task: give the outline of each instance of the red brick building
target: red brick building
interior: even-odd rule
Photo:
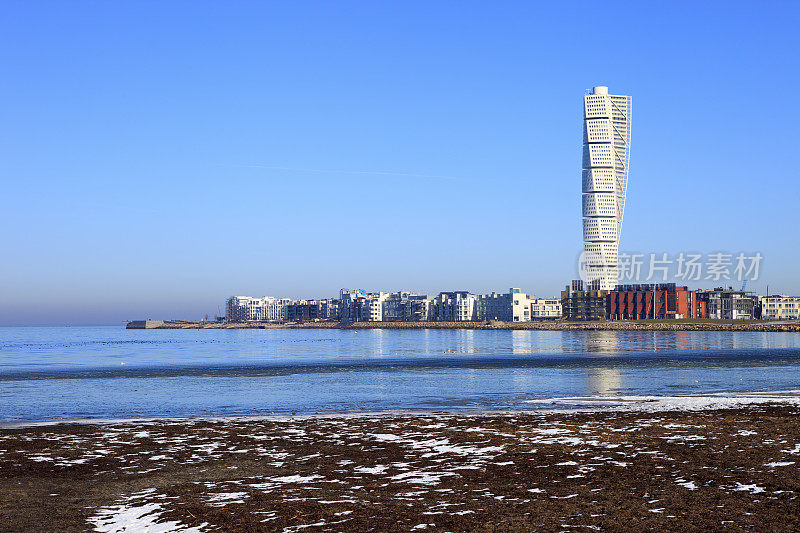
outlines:
[[[615,320],[660,319],[695,318],[707,318],[707,311],[705,302],[698,301],[696,291],[690,290],[685,286],[677,286],[673,283],[658,284],[619,285],[608,295],[608,318]]]

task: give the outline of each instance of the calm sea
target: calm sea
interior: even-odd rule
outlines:
[[[661,332],[609,332],[422,330],[128,330],[118,327],[73,327],[69,328],[0,328],[0,420],[25,420],[132,417],[415,410],[496,409],[532,408],[524,400],[568,396],[603,395],[670,395],[716,392],[800,389],[800,333]]]

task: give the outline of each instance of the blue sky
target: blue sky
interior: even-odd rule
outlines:
[[[428,292],[461,289],[483,292],[517,286],[537,295],[553,296],[574,276],[581,245],[580,199],[581,107],[584,90],[598,84],[634,97],[631,171],[621,249],[640,252],[762,252],[762,277],[749,288],[799,294],[797,233],[800,184],[797,171],[799,3],[692,2],[4,2],[0,3],[0,324],[116,323],[127,318],[196,318],[213,313],[230,294],[330,298],[342,287]]]

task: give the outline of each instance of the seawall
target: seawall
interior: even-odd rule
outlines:
[[[332,321],[289,323],[252,322],[240,323],[167,320],[163,321],[132,321],[127,324],[127,329],[462,329],[485,330],[541,330],[564,331],[739,331],[762,332],[800,332],[800,322],[779,323],[771,322],[767,323],[751,321],[737,323],[732,321],[707,321],[697,322],[665,321],[657,322],[615,321],[572,322],[560,320],[529,322],[500,322],[496,321],[464,322],[365,322],[347,323]]]

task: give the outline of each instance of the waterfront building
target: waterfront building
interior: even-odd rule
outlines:
[[[610,291],[598,289],[601,283],[600,280],[596,280],[585,289],[582,280],[573,280],[571,285],[567,285],[564,291],[561,292],[561,304],[563,317],[568,320],[603,320],[607,319],[607,302]]]
[[[526,322],[531,320],[531,306],[535,298],[524,293],[518,288],[510,288],[508,293],[500,294],[493,292],[489,294],[478,296],[476,301],[477,313],[478,320],[492,320],[522,322]]]
[[[340,320],[348,322],[355,322],[360,320],[361,314],[361,305],[367,294],[365,290],[361,289],[341,289],[338,305],[339,307],[338,311]]]
[[[339,319],[340,312],[339,309],[339,300],[335,299],[324,299],[319,301],[321,306],[321,318],[328,320],[335,320]]]
[[[226,301],[226,316],[227,320],[233,322],[256,321],[278,321],[285,320],[286,316],[286,307],[293,301],[290,299],[281,299],[267,296],[259,298],[244,296],[231,296]]]
[[[660,284],[647,284],[619,285],[608,295],[608,317],[615,320],[662,319],[705,318],[707,314],[706,303],[698,299],[696,291],[689,290],[687,286],[678,286],[673,283],[664,283]]]
[[[322,307],[322,302],[315,300],[300,300],[290,303],[286,308],[286,320],[293,322],[301,322],[306,321],[319,320],[323,318]]]
[[[474,321],[478,319],[477,314],[477,299],[475,295],[465,291],[456,291],[452,292],[442,292],[432,300],[430,314],[431,320],[438,321]]]
[[[358,320],[365,322],[378,322],[383,321],[383,306],[384,302],[390,294],[382,292],[376,293],[367,293],[363,298],[359,298],[360,301],[359,310],[360,315]]]
[[[757,298],[753,293],[740,290],[735,290],[731,287],[726,288],[718,287],[712,290],[703,290],[697,292],[698,299],[705,303],[707,308],[708,318],[717,319],[740,320],[756,319]]]
[[[546,319],[557,319],[562,317],[562,306],[561,301],[557,298],[535,298],[529,302],[531,313],[530,311],[531,320]]]
[[[608,87],[598,86],[587,92],[584,99],[583,155],[582,162],[582,205],[585,277],[587,282],[599,281],[599,290],[612,291],[618,283],[618,252],[627,188],[631,132],[630,128],[631,100],[630,96],[608,94]]]
[[[412,322],[418,322],[428,320],[430,305],[430,299],[425,295],[421,295],[406,291],[401,291],[390,294],[383,302],[383,321]]]
[[[800,319],[800,296],[774,295],[769,295],[761,298],[761,318],[765,320],[783,320]]]

